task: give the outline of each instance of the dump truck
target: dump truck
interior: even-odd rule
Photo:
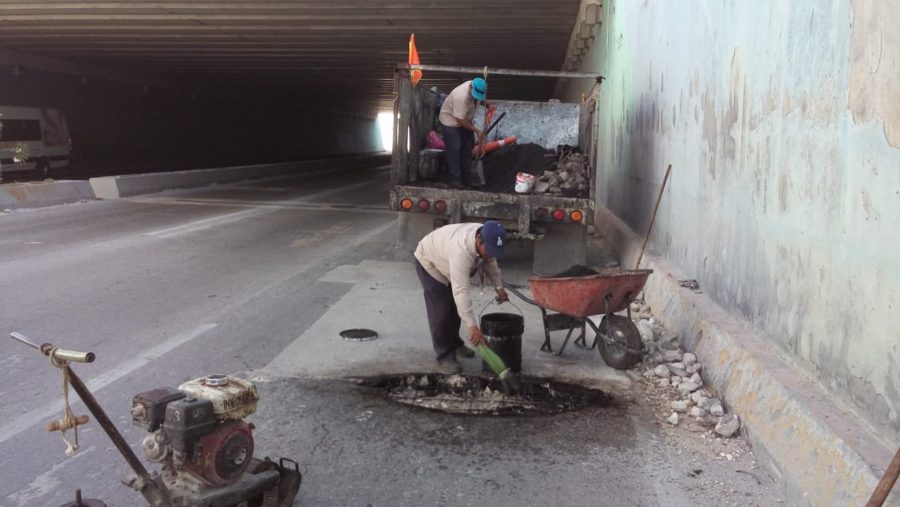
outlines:
[[[498,221],[504,224],[512,240],[508,248],[517,254],[526,255],[533,251],[533,270],[538,273],[556,273],[571,266],[585,263],[587,230],[594,220],[596,173],[596,146],[595,142],[596,100],[603,78],[599,74],[568,72],[497,69],[489,70],[491,76],[502,75],[525,79],[569,78],[592,79],[596,81],[595,90],[580,103],[508,101],[489,95],[490,103],[496,107],[494,118],[503,117],[501,123],[503,135],[516,135],[518,144],[536,144],[548,150],[576,150],[586,155],[590,164],[584,191],[578,194],[556,195],[545,193],[515,193],[512,180],[503,191],[479,188],[455,189],[439,181],[440,151],[425,148],[425,138],[434,127],[434,118],[438,111],[439,96],[420,83],[415,87],[410,80],[410,70],[422,70],[428,73],[449,72],[463,77],[482,74],[486,69],[432,65],[403,65],[397,66],[395,76],[396,96],[393,119],[393,142],[389,207],[400,214],[398,246],[402,258],[410,255],[421,238],[434,229],[448,223]],[[484,109],[479,105],[474,122],[483,130]],[[490,154],[484,158],[485,174],[491,171]],[[494,131],[487,140],[502,135]]]

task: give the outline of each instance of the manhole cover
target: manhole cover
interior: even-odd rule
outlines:
[[[347,329],[339,333],[340,336],[346,340],[353,341],[368,341],[376,339],[378,335],[376,331],[368,329]]]
[[[521,389],[516,395],[504,395],[497,379],[474,376],[435,374],[404,374],[356,379],[357,384],[384,390],[389,401],[405,405],[457,414],[482,415],[527,415],[558,414],[590,407],[607,407],[613,404],[613,397],[602,391],[586,388],[578,385],[527,377],[521,378]]]

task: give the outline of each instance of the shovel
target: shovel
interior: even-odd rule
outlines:
[[[475,186],[484,186],[486,182],[484,174],[483,162],[483,158],[485,154],[484,147],[487,136],[490,132],[506,114],[504,111],[495,122],[491,123],[496,108],[492,106],[486,109],[483,125],[488,127],[480,135],[478,141],[479,151],[473,162],[473,169],[470,178],[470,183]]]

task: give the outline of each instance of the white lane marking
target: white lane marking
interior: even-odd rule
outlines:
[[[194,232],[216,226],[240,220],[258,214],[263,213],[265,210],[257,208],[250,209],[226,214],[199,220],[180,225],[146,233],[144,235],[162,238],[167,238],[183,234]]]
[[[203,219],[179,225],[146,233],[144,235],[160,238],[170,238],[181,235],[193,233],[213,227],[230,223],[294,205],[300,205],[307,204],[308,200],[321,198],[325,196],[343,192],[349,189],[370,185],[377,179],[369,179],[364,181],[336,188],[321,191],[294,199],[265,202],[254,202],[251,209]],[[201,199],[194,199],[204,202],[221,202],[216,199]],[[323,203],[308,203],[315,206]],[[148,202],[146,199],[138,202]]]
[[[208,323],[172,337],[86,382],[87,388],[94,393],[106,386],[128,375],[172,350],[216,327],[216,323]],[[62,400],[58,399],[48,403],[39,408],[34,409],[14,419],[0,428],[0,444],[24,431],[42,424],[45,420],[61,413],[63,405]],[[77,399],[77,395],[73,397]]]

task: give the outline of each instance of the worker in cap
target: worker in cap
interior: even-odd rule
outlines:
[[[428,321],[436,358],[442,371],[448,373],[459,373],[462,369],[456,357],[474,357],[474,352],[466,348],[460,337],[460,326],[464,325],[471,344],[475,346],[482,342],[483,336],[470,299],[471,279],[479,270],[495,290],[497,303],[509,301],[508,295],[502,285],[501,273],[497,261],[505,256],[507,237],[505,229],[498,221],[488,221],[483,224],[477,223],[449,224],[434,230],[419,242],[414,254],[417,274],[423,287]]]
[[[475,143],[474,136],[478,136],[481,132],[473,123],[477,102],[483,102],[486,107],[490,104],[486,102],[487,82],[482,78],[475,78],[459,85],[447,96],[440,110],[439,116],[445,143],[445,154],[450,175],[450,184],[455,188],[462,188],[469,186],[466,178],[471,162],[471,154]]]

